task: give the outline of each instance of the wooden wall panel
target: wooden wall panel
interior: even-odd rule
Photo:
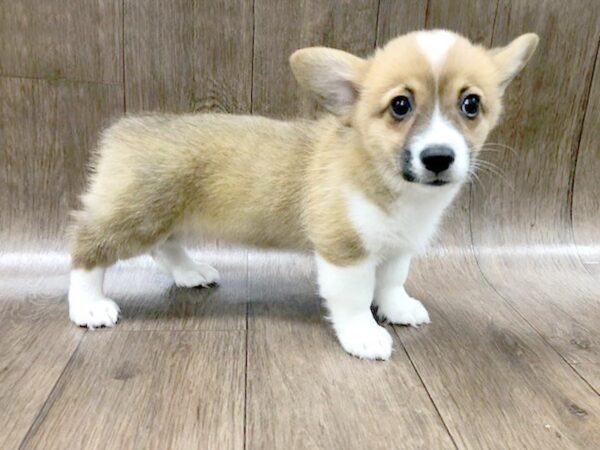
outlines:
[[[377,45],[381,47],[388,41],[393,38],[402,34],[424,28],[425,24],[425,16],[428,2],[420,0],[407,0],[403,1],[391,0],[380,0],[377,27]]]
[[[538,50],[524,71],[509,87],[506,94],[504,119],[491,140],[514,148],[516,152],[504,151],[490,156],[490,160],[497,165],[507,179],[503,181],[496,176],[489,194],[478,193],[474,196],[473,213],[473,232],[476,245],[491,245],[560,244],[570,240],[570,179],[581,127],[600,30],[600,9],[596,0],[578,0],[567,3],[549,1],[533,2],[526,0],[500,0],[493,42],[496,46],[504,45],[521,33],[532,31],[542,36]],[[482,173],[482,179],[487,181],[488,175]]]
[[[463,34],[473,41],[487,45],[491,42],[498,3],[498,0],[429,0],[427,9],[426,26],[427,29],[436,28],[443,28]]]
[[[127,111],[153,110],[167,112],[185,112],[214,111],[234,113],[250,112],[252,69],[253,25],[252,2],[244,0],[180,0],[164,2],[160,0],[126,1],[125,6],[125,78]]]
[[[69,210],[77,205],[77,197],[84,187],[88,160],[102,127],[107,125],[111,117],[122,112],[122,89],[118,86],[89,83],[6,78],[0,78],[0,206],[0,240],[4,250],[21,250],[35,243],[46,245],[56,245],[62,240],[67,222]]]
[[[120,83],[122,79],[121,37],[121,0],[0,0],[0,76],[13,76],[90,81],[109,83]]]
[[[574,174],[574,186],[572,201],[572,220],[575,242],[579,248],[579,253],[582,261],[591,272],[600,276],[600,51],[596,58],[593,83],[588,97],[587,108],[579,148],[577,163]]]
[[[286,0],[274,2],[267,0],[255,0],[255,38],[254,61],[253,102],[253,113],[279,117],[289,117],[314,114],[317,108],[307,93],[300,89],[289,68],[288,59],[294,50],[308,46],[327,46],[342,49],[364,57],[374,50],[376,42],[377,2],[369,0],[318,1],[314,0]]]

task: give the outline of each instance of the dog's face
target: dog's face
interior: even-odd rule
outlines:
[[[440,186],[462,182],[468,177],[477,153],[500,116],[502,95],[509,82],[520,72],[535,50],[539,38],[534,34],[526,34],[516,39],[506,47],[489,50],[471,43],[463,37],[447,31],[435,30],[415,32],[394,39],[368,59],[362,59],[341,51],[325,48],[308,48],[297,51],[290,58],[292,69],[299,82],[315,94],[326,109],[339,116],[343,123],[356,129],[366,150],[384,176],[393,183],[418,183],[431,186]]]

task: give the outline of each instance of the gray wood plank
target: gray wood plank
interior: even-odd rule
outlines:
[[[24,261],[20,258],[2,253],[0,257],[0,448],[5,449],[17,448],[40,411],[84,334],[83,330],[68,324],[65,294],[64,273],[67,258],[56,258],[46,254],[45,264],[40,264],[41,256]]]
[[[120,84],[122,80],[122,10],[122,0],[43,0],[1,0],[0,5],[0,76],[8,76],[91,81]]]
[[[251,2],[243,0],[212,0],[176,1],[144,0],[127,2],[125,6],[125,82],[128,111],[153,110],[176,112],[211,111],[237,113],[249,112],[251,103],[253,10]]]
[[[425,27],[429,29],[434,28],[442,28],[463,34],[471,40],[475,42],[487,45],[491,43],[498,2],[500,0],[488,0],[484,1],[476,0],[429,0],[427,8],[427,16],[425,22]]]
[[[587,108],[582,127],[582,133],[579,145],[576,169],[574,176],[572,207],[572,218],[575,243],[580,246],[579,253],[581,260],[590,273],[596,274],[596,279],[600,279],[600,248],[598,236],[598,225],[600,221],[600,185],[598,181],[598,173],[600,173],[600,133],[598,133],[598,124],[600,124],[600,48],[597,54],[593,80],[587,101]]]
[[[87,334],[25,442],[22,448],[61,449],[97,449],[160,448],[179,449],[202,448],[242,449],[244,444],[244,404],[245,332],[117,332],[105,330]]]
[[[113,117],[122,113],[122,88],[117,86],[59,81],[54,82],[26,79],[0,78],[0,203],[2,211],[0,215],[0,241],[5,251],[16,250],[24,251],[28,246],[49,249],[60,245],[63,239],[69,211],[77,205],[77,198],[85,186],[88,160],[97,139],[99,130]]]
[[[440,258],[423,259],[414,266],[409,279],[409,292],[423,301],[430,313],[432,324],[417,330],[403,327],[396,330],[459,448],[486,449],[529,448],[558,449],[584,449],[597,448],[600,441],[600,398],[538,334],[483,281],[472,256],[459,254]]]
[[[406,33],[424,28],[425,24],[425,18],[428,2],[424,2],[419,0],[407,0],[403,1],[389,0],[379,0],[379,8],[377,34],[377,45],[381,47],[389,40],[393,38]]]

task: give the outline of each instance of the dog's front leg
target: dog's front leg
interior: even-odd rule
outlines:
[[[360,358],[373,359],[387,359],[391,356],[392,348],[392,339],[389,333],[374,320],[370,308],[373,298],[375,286],[376,264],[372,259],[368,258],[349,266],[338,266],[329,262],[318,255],[316,256],[320,294],[325,300],[330,313],[330,318],[337,336],[342,346],[347,352]]]
[[[377,269],[376,283],[377,283],[374,303],[377,308],[377,315],[382,319],[394,324],[410,325],[415,326],[431,322],[427,311],[421,302],[408,295],[404,287],[405,282],[407,278],[410,262],[410,256],[405,254],[399,254],[381,264]]]

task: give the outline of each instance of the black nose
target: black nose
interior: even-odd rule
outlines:
[[[425,168],[437,174],[445,170],[447,170],[454,161],[455,157],[454,152],[450,147],[438,145],[429,147],[422,151],[420,157]]]

